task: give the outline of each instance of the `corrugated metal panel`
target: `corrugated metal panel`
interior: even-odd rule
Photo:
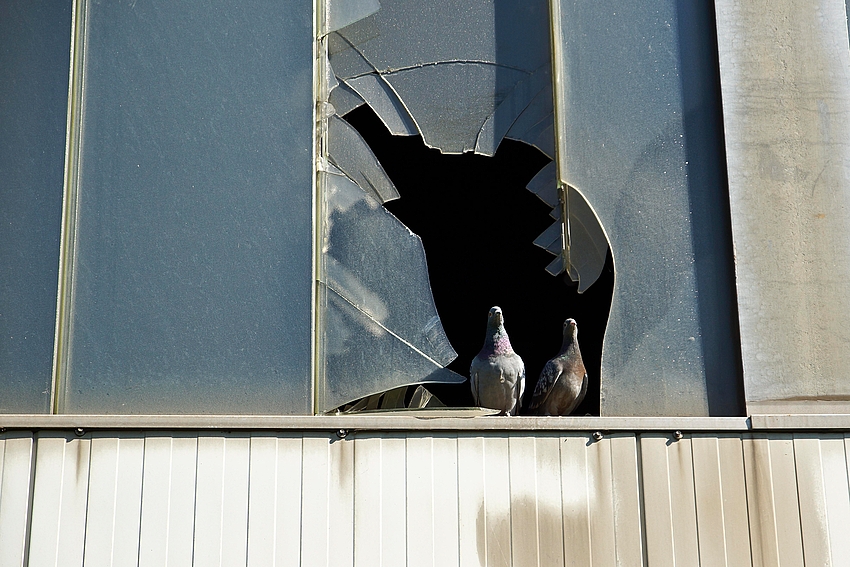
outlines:
[[[850,496],[847,454],[850,437],[840,433],[693,434],[678,440],[669,435],[617,433],[596,440],[588,434],[465,432],[353,433],[341,441],[333,434],[292,432],[247,434],[106,432],[80,437],[58,433],[0,435],[0,565],[57,566],[141,565],[406,566],[653,566],[752,567],[850,564]]]
[[[24,434],[8,434],[0,437],[0,566],[22,566],[24,561],[30,506],[30,488],[32,471],[33,441],[31,436]]]

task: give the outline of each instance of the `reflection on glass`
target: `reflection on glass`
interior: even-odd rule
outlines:
[[[71,1],[8,0],[0,3],[0,413],[34,413],[49,412],[59,258],[59,246],[70,45]]]
[[[426,2],[415,0],[383,0],[377,12],[329,35],[328,44],[333,71],[368,104],[394,134],[405,135],[422,134],[425,144],[447,153],[473,152],[492,156],[506,135],[536,145],[552,156],[553,134],[530,136],[530,128],[545,119],[551,126],[551,96],[540,95],[551,91],[548,7],[546,0],[511,2],[437,0]],[[524,116],[520,129],[512,130],[512,125]],[[532,104],[537,99],[548,104]]]
[[[311,360],[313,108],[312,3],[173,2],[162,0],[128,2],[87,3],[85,27],[78,215],[66,374],[62,380],[65,412],[140,413],[311,413]]]
[[[324,196],[323,263],[319,302],[322,315],[321,336],[324,365],[321,378],[319,411],[327,411],[364,396],[418,382],[463,382],[466,378],[443,368],[457,356],[448,341],[435,309],[421,240],[376,201],[344,175],[323,172],[320,176]]]
[[[725,168],[720,146],[719,102],[714,90],[716,68],[709,16],[713,4],[704,0],[686,8],[683,3],[647,1],[625,3],[612,0],[588,3],[560,0],[553,3],[554,49],[560,180],[581,191],[597,214],[610,240],[616,271],[615,290],[602,354],[602,411],[604,415],[731,415],[741,411],[734,339],[734,316],[728,210],[724,205],[725,187],[719,173]]]

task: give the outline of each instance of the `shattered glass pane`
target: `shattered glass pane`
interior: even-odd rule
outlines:
[[[320,331],[324,357],[320,383],[320,411],[328,411],[359,398],[405,385],[423,382],[463,382],[466,378],[443,368],[457,357],[445,334],[435,309],[421,240],[369,195],[346,176],[323,172],[320,176],[325,212],[322,243],[322,270],[320,290],[320,309],[324,316]]]
[[[338,77],[353,87],[394,133],[421,133],[426,144],[447,153],[475,152],[491,156],[516,120],[527,111],[533,114],[526,121],[536,124],[551,112],[551,99],[547,110],[531,103],[542,93],[551,89],[548,3],[544,0],[521,2],[494,2],[482,0],[460,3],[449,0],[422,2],[411,0],[384,0],[378,12],[330,35],[327,41],[331,62]],[[554,145],[537,132],[533,139],[527,138],[528,128],[516,134],[519,139],[548,148]],[[368,83],[372,90],[356,89],[354,80]],[[415,130],[406,120],[409,114]]]
[[[77,235],[67,369],[64,381],[65,411],[84,413],[205,413],[304,414],[312,412],[311,359],[313,240],[313,2],[263,4],[261,9],[227,1],[199,4],[144,0],[128,3],[86,3],[85,82],[83,86]]]
[[[324,34],[338,30],[375,12],[380,8],[380,4],[378,0],[331,0],[325,3],[327,20],[325,24]]]
[[[717,146],[719,123],[697,119],[717,106],[718,100],[695,85],[711,85],[716,63],[712,64],[711,25],[691,16],[713,9],[708,1],[684,16],[679,3],[646,1],[627,3],[611,0],[590,3],[556,0],[553,5],[555,78],[558,125],[559,180],[579,190],[599,216],[609,238],[616,268],[615,289],[602,357],[602,414],[610,415],[735,415],[739,409],[733,315],[731,253],[723,203],[725,187],[716,173],[725,167]]]
[[[348,79],[344,82],[364,100],[369,101],[369,105],[373,108],[381,119],[385,121],[385,126],[394,135],[414,135],[418,134],[417,128],[411,117],[387,82],[379,74],[372,73]]]
[[[333,106],[337,114],[341,116],[366,103],[355,91],[343,83],[340,84],[330,92],[329,101]]]
[[[71,17],[71,2],[14,0],[0,3],[0,69],[4,72],[0,85],[0,413],[49,413],[55,325],[63,183]]]
[[[360,187],[381,203],[398,198],[398,193],[395,187],[365,141],[355,129],[338,116],[334,115],[328,121],[328,159]]]

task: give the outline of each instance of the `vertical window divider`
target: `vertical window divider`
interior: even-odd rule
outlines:
[[[313,93],[314,97],[313,114],[314,124],[313,151],[313,217],[312,221],[313,233],[313,275],[312,298],[313,314],[311,371],[312,381],[312,415],[318,414],[324,390],[323,384],[324,372],[323,350],[321,344],[323,333],[323,318],[321,302],[322,294],[320,288],[322,277],[322,243],[324,211],[323,198],[320,185],[320,164],[326,155],[327,118],[324,111],[329,95],[326,82],[327,45],[324,34],[326,28],[326,0],[313,0]]]
[[[84,43],[86,28],[86,0],[74,0],[71,27],[68,108],[66,127],[66,134],[61,233],[60,237],[58,290],[50,405],[52,413],[60,413],[64,405],[66,384],[65,377],[68,365],[70,333],[70,322],[74,280],[73,264],[76,246],[76,223],[78,208],[79,163],[82,140],[81,125],[82,119],[84,91],[85,48]]]

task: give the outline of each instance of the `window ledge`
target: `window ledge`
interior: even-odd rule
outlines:
[[[0,415],[0,429],[184,429],[217,430],[384,430],[463,431],[471,430],[490,431],[718,431],[749,431],[749,418],[741,417],[544,417],[523,416],[515,417],[482,416],[480,410],[441,410],[437,411],[399,412],[405,415],[372,414],[327,416],[190,415]]]
[[[662,431],[705,432],[738,432],[768,430],[850,430],[850,414],[826,414],[794,415],[762,414],[745,417],[542,417],[525,416],[513,417],[485,416],[478,409],[449,410],[362,414],[358,415],[308,416],[208,415],[70,415],[0,414],[0,430],[75,429],[160,429],[225,430],[256,430],[337,431],[341,429],[369,431],[411,430],[432,431],[629,431],[638,432]]]

